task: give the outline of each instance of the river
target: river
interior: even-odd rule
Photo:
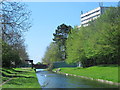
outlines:
[[[96,81],[85,79],[77,77],[72,76],[68,76],[60,74],[54,73],[50,71],[45,71],[41,69],[37,69],[36,76],[37,74],[38,81],[42,88],[115,88],[116,86],[103,83]]]

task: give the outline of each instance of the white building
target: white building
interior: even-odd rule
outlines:
[[[110,8],[108,7],[100,7],[96,8],[86,13],[82,14],[81,15],[81,26],[85,26],[84,27],[89,25],[89,23],[92,19],[93,20],[97,19],[100,15],[104,13],[107,8]],[[80,27],[80,26],[79,25],[79,27]]]

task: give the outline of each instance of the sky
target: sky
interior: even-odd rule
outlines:
[[[25,5],[26,4],[28,9],[31,10],[31,20],[32,26],[29,31],[25,34],[25,43],[27,46],[27,50],[29,57],[29,59],[34,61],[34,63],[41,62],[42,62],[42,57],[43,59],[46,49],[46,47],[52,42],[53,34],[55,31],[56,27],[62,24],[71,25],[73,27],[77,25],[79,26],[80,24],[80,14],[82,10],[84,14],[86,12],[96,8],[99,6],[99,2],[25,2]],[[117,4],[117,2],[103,2],[103,6],[116,6]]]

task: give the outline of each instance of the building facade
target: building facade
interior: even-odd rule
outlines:
[[[81,15],[81,26],[85,26],[84,27],[89,25],[89,22],[96,19],[102,14],[106,11],[105,10],[109,8],[110,7],[100,7],[96,8],[86,13],[82,14]],[[80,27],[80,26],[79,25],[79,27]]]

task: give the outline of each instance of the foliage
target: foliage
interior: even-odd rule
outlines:
[[[29,20],[31,14],[30,14],[31,12],[27,9],[25,4],[24,3],[16,2],[9,2],[5,0],[3,0],[0,2],[1,8],[0,15],[2,35],[2,40],[0,41],[2,44],[2,60],[3,66],[7,67],[11,67],[14,63],[14,66],[16,66],[22,63],[26,63],[23,61],[26,59],[28,59],[28,55],[26,51],[26,46],[24,44],[23,32],[26,32],[31,26],[31,22]]]
[[[21,60],[20,62],[20,58],[17,51],[13,50],[10,46],[3,42],[2,45],[2,52],[3,50],[2,55],[2,61],[3,59],[2,63],[3,67],[11,67],[15,65],[15,66],[19,64],[20,64]]]
[[[54,37],[53,41],[56,41],[54,42],[53,42],[48,46],[44,56],[42,60],[44,62],[42,63],[46,63],[49,64],[49,68],[52,69],[53,67],[53,62],[60,61],[64,60],[66,57],[66,41],[68,37],[68,33],[70,33],[72,27],[70,26],[64,25],[66,24],[61,24],[61,25],[57,27],[57,30],[56,28],[54,35],[53,33]]]
[[[111,7],[111,8],[107,10],[104,14],[100,16],[97,20],[90,22],[90,25],[86,27],[81,27],[80,29],[76,28],[72,29],[71,33],[70,33],[68,38],[66,42],[67,53],[67,57],[66,61],[69,63],[78,62],[80,61],[82,63],[83,67],[85,67],[102,64],[117,64],[120,54],[118,51],[119,49],[120,51],[120,21],[120,7]]]
[[[41,62],[37,62],[37,64],[43,64]]]
[[[54,42],[52,42],[47,48],[44,56],[42,60],[44,64],[45,63],[49,64],[52,69],[52,66],[53,62],[58,61],[62,60],[61,59],[61,52],[59,50],[59,46]]]
[[[66,42],[68,35],[68,33],[70,33],[72,27],[70,26],[64,25],[66,24],[61,24],[61,25],[57,27],[57,30],[56,28],[54,35],[53,33],[54,37],[53,41],[55,41],[59,46],[59,50],[61,53],[61,59],[64,59],[62,60],[66,59]]]

